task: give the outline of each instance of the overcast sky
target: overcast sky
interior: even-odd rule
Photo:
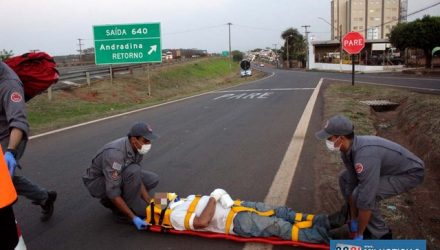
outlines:
[[[330,40],[330,25],[318,18],[324,18],[330,22],[330,0],[153,0],[0,0],[1,5],[0,18],[0,49],[12,50],[16,55],[36,49],[55,55],[74,54],[78,48],[78,38],[83,39],[84,48],[93,47],[93,37],[92,26],[106,24],[140,23],[161,22],[162,48],[192,48],[205,49],[211,52],[220,52],[228,49],[228,28],[227,23],[231,22],[232,49],[244,51],[256,48],[274,47],[275,43],[279,49],[283,42],[280,37],[282,31],[292,27],[304,32],[302,25],[310,25],[311,36],[316,40]],[[408,0],[408,14],[440,1],[436,0]],[[440,16],[440,4],[430,9],[409,17],[409,21],[427,14]]]

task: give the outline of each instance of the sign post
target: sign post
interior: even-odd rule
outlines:
[[[363,36],[363,35],[358,32],[349,32],[343,37],[342,42],[343,49],[348,53],[351,54],[352,66],[352,85],[354,85],[355,64],[354,59],[355,59],[354,55],[360,53],[365,46],[365,40]]]
[[[107,64],[116,64],[139,63],[158,62],[162,62],[160,27],[160,23],[144,23],[140,24],[123,24],[101,25],[93,26],[95,53],[95,61],[96,65]]]

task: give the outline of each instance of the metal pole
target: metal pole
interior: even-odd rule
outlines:
[[[305,28],[306,42],[306,69],[309,69],[309,46],[308,35],[310,32],[309,33],[307,29],[311,26],[309,25],[302,25],[304,26],[300,26]]]
[[[275,48],[275,54],[276,66],[278,69],[278,60],[277,47],[276,49],[277,45],[278,44],[273,44]]]
[[[111,63],[109,69],[110,76],[111,84],[113,84],[113,71]]]
[[[287,54],[286,58],[287,62],[287,66],[288,70],[290,68],[289,53],[289,45],[288,47],[289,41],[289,37],[291,36],[287,36],[286,41],[286,48],[287,48],[286,50]]]
[[[355,56],[354,54],[351,55],[352,65],[352,86],[354,86],[355,76],[355,64],[354,60]]]
[[[150,64],[148,64],[147,67],[147,74],[148,90],[148,96],[151,96],[151,90],[150,75]]]
[[[229,63],[230,69],[232,68],[231,63],[232,58],[231,49],[231,31],[230,26],[231,28],[232,23],[228,22],[230,23],[227,23],[229,32],[229,60],[230,58]]]
[[[342,43],[342,25],[340,25],[339,28],[339,35],[340,51],[340,71],[342,71],[342,52],[343,48]]]

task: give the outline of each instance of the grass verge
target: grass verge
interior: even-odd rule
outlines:
[[[116,75],[112,83],[108,80],[100,80],[92,83],[90,87],[87,86],[68,90],[55,91],[50,102],[45,94],[37,96],[27,104],[28,117],[32,134],[36,134],[63,127],[136,109],[196,94],[235,85],[263,77],[264,73],[254,70],[252,77],[240,78],[238,63],[232,63],[231,68],[228,59],[218,58],[207,58],[196,61],[155,69],[150,72],[151,95],[148,95],[148,73],[142,69],[134,70],[132,74],[122,75]]]
[[[440,110],[440,95],[420,93],[402,89],[369,85],[361,85],[351,86],[348,82],[326,81],[326,87],[323,92],[324,102],[324,120],[338,113],[348,116],[354,122],[356,134],[369,134],[381,136],[401,144],[424,160],[426,169],[424,184],[409,192],[381,202],[382,214],[393,230],[393,237],[399,239],[426,239],[429,248],[440,245],[440,202],[437,194],[440,187],[440,170],[438,164],[440,160]],[[330,162],[334,166],[323,170],[319,185],[324,190],[338,183],[337,174],[343,167],[340,158],[330,154],[323,154],[319,162]],[[359,101],[378,99],[389,100],[401,104],[395,111],[381,112],[375,112],[368,106]],[[321,195],[322,201],[331,194],[324,191]],[[324,209],[328,209],[330,202],[324,203]],[[338,192],[335,188],[328,192]],[[321,152],[326,151],[322,145]]]

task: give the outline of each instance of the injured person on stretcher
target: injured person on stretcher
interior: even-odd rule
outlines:
[[[305,214],[296,212],[286,206],[273,207],[264,203],[259,202],[239,201],[240,200],[233,201],[224,189],[216,189],[208,196],[191,195],[186,198],[181,199],[174,193],[156,193],[154,200],[147,207],[146,216],[147,214],[146,222],[152,225],[156,225],[177,230],[186,230],[212,232],[237,235],[244,237],[270,237],[274,236],[285,240],[312,243],[328,243],[333,238],[329,232],[330,228],[330,222],[327,215],[322,214],[318,215]]]

